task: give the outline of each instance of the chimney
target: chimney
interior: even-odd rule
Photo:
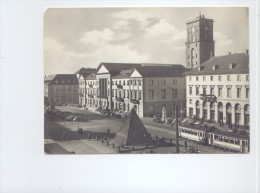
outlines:
[[[248,55],[249,54],[249,50],[247,50],[249,49],[245,50],[245,55]]]

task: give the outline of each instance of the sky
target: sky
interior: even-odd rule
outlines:
[[[243,52],[249,48],[248,9],[243,7],[237,8],[202,8],[198,7],[194,8],[178,8],[168,7],[166,8],[48,8],[44,15],[44,60],[45,74],[70,73],[74,73],[82,67],[88,68],[89,67],[96,68],[101,62],[144,63],[182,64],[186,66],[185,50],[186,34],[186,22],[196,18],[200,13],[206,17],[214,20],[215,55],[226,55],[228,52],[237,53]]]

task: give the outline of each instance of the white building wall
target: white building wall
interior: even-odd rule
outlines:
[[[204,101],[200,100],[200,96],[196,94],[196,87],[199,87],[199,94],[203,94],[203,87],[207,88],[206,89],[206,94],[210,94],[210,88],[213,87],[214,89],[214,94],[217,98],[217,103],[215,103],[215,107],[221,102],[223,105],[223,120],[225,124],[227,121],[226,104],[230,102],[232,109],[232,124],[236,123],[235,122],[235,108],[236,104],[241,104],[241,125],[244,125],[244,109],[245,105],[249,105],[249,98],[246,98],[246,88],[249,88],[249,79],[249,74],[222,74],[220,75],[212,75],[186,76],[187,106],[187,116],[190,116],[189,108],[193,108],[193,115],[195,115],[196,109],[196,101],[199,100],[201,105]],[[237,96],[237,87],[241,88],[241,96],[239,99]],[[222,89],[222,96],[218,96],[218,89],[220,86]],[[227,88],[231,88],[231,95],[229,98],[227,95]],[[216,108],[215,111],[215,121],[218,122],[218,114]],[[190,94],[190,87],[192,87],[192,94]],[[200,114],[202,119],[202,105]],[[208,107],[208,117],[209,115],[210,107]],[[228,80],[227,76],[230,76],[230,80]],[[238,80],[238,76],[240,76],[241,80]],[[222,76],[220,81],[219,76]],[[213,80],[210,78],[213,77]],[[208,102],[208,106],[210,106],[209,104]],[[198,77],[198,81],[197,78],[195,78]]]

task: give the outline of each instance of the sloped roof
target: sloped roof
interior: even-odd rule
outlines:
[[[90,74],[84,79],[89,80],[95,80],[96,78],[96,73],[92,73]]]
[[[131,73],[132,73],[133,69],[129,69],[131,70],[123,70],[119,72],[120,73],[114,76],[111,77],[114,79],[126,78],[130,77]]]
[[[129,70],[139,66],[141,66],[141,64],[139,63],[103,63],[105,62],[101,63],[100,64],[97,69],[97,73],[98,71],[102,65],[107,69],[112,76],[116,76],[120,71],[125,70]]]
[[[121,127],[116,134],[116,135],[114,139],[114,143],[117,145],[124,145],[128,146],[133,145],[145,145],[145,143],[150,141],[152,139],[151,138],[148,132],[144,126],[142,122],[136,113],[137,112],[133,109],[132,109],[127,117],[125,121]]]
[[[76,74],[58,74],[54,75],[50,75],[45,78],[44,81],[45,84],[49,84],[64,85],[78,85],[78,80]]]
[[[201,75],[220,74],[238,74],[249,73],[249,55],[244,53],[235,53],[237,54],[232,54],[221,56],[212,57],[201,65],[200,67],[197,67],[186,72],[185,75]],[[229,68],[232,63],[234,66],[233,68]],[[214,65],[216,65],[216,69],[214,71],[213,68]]]
[[[164,76],[162,77],[169,76],[183,76],[183,75],[187,70],[183,65],[175,64],[176,65],[173,64],[169,65],[165,65],[159,66],[161,65],[153,66],[145,66],[134,68],[144,77],[159,77]]]
[[[85,67],[81,68],[73,74],[83,74],[87,73],[87,74],[91,73],[96,72],[96,69],[94,68],[83,68]]]

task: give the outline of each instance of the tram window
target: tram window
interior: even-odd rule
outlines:
[[[235,144],[239,145],[239,140],[235,140]]]
[[[221,137],[219,137],[219,141],[223,141],[223,138]]]
[[[196,132],[193,133],[197,136],[199,134]]]
[[[218,140],[218,136],[216,135],[214,135],[214,140]]]
[[[224,138],[224,142],[228,142],[229,141],[228,138]]]
[[[230,139],[230,143],[234,144],[234,140],[232,139]]]
[[[245,141],[243,139],[242,144],[243,145],[245,145]]]
[[[247,140],[246,142],[245,140],[245,145],[248,146]]]

